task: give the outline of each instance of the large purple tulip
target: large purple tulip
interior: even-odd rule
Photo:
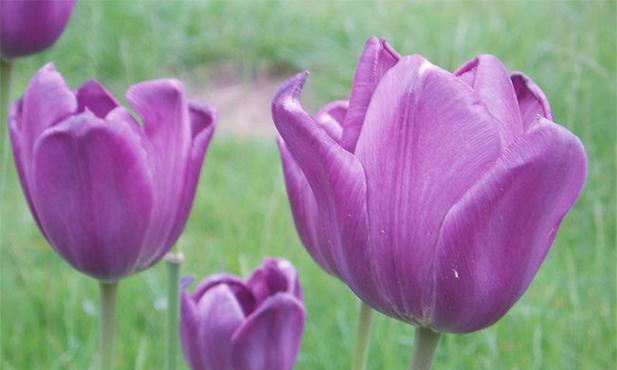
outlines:
[[[237,277],[224,274],[215,275],[204,279],[192,295],[185,290],[182,293],[181,337],[185,356],[193,370],[292,370],[301,343],[305,318],[305,314],[301,287],[295,268],[286,260],[269,258],[265,260],[262,268],[256,270],[246,282]]]
[[[36,73],[24,95],[13,107],[9,118],[10,130],[16,163],[24,192],[36,222],[49,242],[61,256],[77,269],[100,280],[113,281],[148,267],[158,261],[177,240],[188,218],[205,154],[214,130],[215,113],[205,104],[187,102],[183,85],[178,80],[164,79],[139,83],[128,88],[127,98],[143,125],[96,81],[89,81],[75,91],[68,88],[60,75],[50,63]]]
[[[586,175],[586,154],[579,138],[553,121],[549,104],[541,89],[522,73],[509,73],[497,57],[486,55],[475,57],[453,74],[436,66],[419,55],[401,57],[384,41],[372,37],[367,43],[357,69],[349,102],[333,102],[313,117],[302,109],[299,98],[307,73],[300,74],[288,80],[275,97],[272,108],[273,119],[280,134],[280,144],[287,189],[299,235],[309,253],[327,271],[343,280],[362,300],[383,313],[415,325],[448,332],[468,332],[484,328],[501,318],[526,290],[550,248],[562,219],[580,194]]]
[[[0,0],[0,57],[5,58],[12,58],[25,56],[39,52],[51,46],[61,35],[73,10],[76,0]]]

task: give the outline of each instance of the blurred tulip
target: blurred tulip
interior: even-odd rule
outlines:
[[[224,274],[214,275],[203,280],[192,296],[185,289],[182,294],[181,336],[185,356],[193,370],[291,370],[293,366],[300,347],[305,319],[304,305],[301,287],[295,268],[287,261],[280,259],[265,259],[263,267],[255,271],[251,277],[245,282],[234,276]]]
[[[77,0],[1,0],[0,5],[0,56],[5,59],[27,56],[41,51],[51,46],[59,38],[67,23]]]
[[[182,82],[170,79],[142,82],[128,88],[127,99],[140,117],[141,125],[98,81],[89,81],[75,91],[68,88],[60,75],[50,63],[36,73],[24,95],[12,108],[9,121],[15,159],[23,190],[35,220],[48,241],[62,257],[78,270],[103,281],[114,281],[150,266],[162,258],[176,241],[184,227],[192,205],[204,157],[214,130],[215,114],[207,105],[187,102]]]
[[[367,43],[357,69],[349,102],[333,102],[313,117],[304,111],[298,100],[307,75],[302,73],[288,80],[273,100],[272,113],[278,134],[288,194],[299,235],[307,250],[325,270],[343,280],[366,303],[389,316],[436,331],[469,332],[489,326],[503,316],[527,289],[550,248],[562,220],[579,195],[586,179],[586,153],[578,137],[553,121],[549,103],[541,89],[522,73],[510,74],[498,58],[488,55],[477,56],[453,74],[436,66],[419,55],[401,57],[384,41],[372,37]]]

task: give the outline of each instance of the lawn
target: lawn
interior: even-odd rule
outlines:
[[[435,369],[602,369],[614,369],[617,360],[616,315],[616,229],[617,22],[616,2],[362,2],[220,1],[133,2],[81,0],[65,34],[52,50],[17,62],[13,99],[21,95],[33,73],[43,64],[52,60],[73,87],[92,77],[101,80],[120,97],[130,83],[169,75],[206,83],[191,90],[209,90],[208,72],[229,64],[248,88],[257,76],[285,76],[304,69],[312,71],[304,101],[311,110],[334,98],[347,98],[357,58],[368,35],[384,36],[402,54],[421,53],[434,63],[452,70],[478,53],[497,54],[511,70],[523,70],[541,86],[551,101],[555,119],[581,138],[589,155],[589,174],[584,193],[564,221],[549,256],[526,294],[504,318],[487,330],[465,335],[445,335],[437,354]],[[358,301],[345,285],[324,273],[302,248],[291,219],[275,140],[229,134],[215,136],[208,153],[192,215],[179,244],[187,258],[183,272],[199,278],[222,270],[246,276],[267,256],[284,256],[298,267],[304,288],[309,320],[296,370],[337,370],[350,368]],[[26,207],[12,162],[4,174],[0,215],[0,300],[1,369],[94,370],[98,338],[98,283],[72,270],[45,242]],[[121,281],[119,296],[118,369],[160,369],[163,362],[165,271],[163,264]],[[412,327],[378,315],[374,324],[368,369],[375,370],[405,369],[411,353]]]

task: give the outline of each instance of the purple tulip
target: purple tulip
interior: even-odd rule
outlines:
[[[586,153],[578,137],[553,121],[550,106],[542,90],[522,73],[509,74],[498,58],[488,55],[477,56],[453,74],[436,66],[419,55],[401,57],[383,40],[370,38],[361,57],[349,101],[330,103],[314,117],[305,112],[298,101],[307,73],[302,73],[288,80],[273,100],[272,113],[278,132],[286,184],[295,222],[302,242],[316,261],[327,271],[343,280],[365,303],[386,314],[415,325],[448,332],[469,332],[489,326],[503,316],[526,290],[548,252],[562,220],[581,192],[586,176]]]
[[[0,57],[5,58],[12,58],[25,56],[39,52],[51,46],[61,35],[73,10],[76,0],[1,0],[0,5]]]
[[[184,290],[181,297],[182,304],[181,315],[181,337],[185,355],[192,370],[291,370],[300,347],[305,319],[305,315],[302,291],[296,270],[290,262],[280,259],[269,258],[264,260],[263,267],[255,271],[245,283],[238,277],[225,274],[214,275],[203,280],[193,295]]]
[[[165,79],[138,83],[129,88],[127,98],[135,112],[140,115],[141,125],[98,81],[89,81],[75,91],[69,89],[53,65],[48,64],[36,73],[22,98],[13,107],[9,117],[10,130],[17,168],[25,195],[36,222],[50,244],[75,268],[100,280],[113,281],[151,266],[164,256],[178,238],[188,218],[205,154],[214,130],[215,113],[205,104],[187,103],[183,84],[177,80]]]

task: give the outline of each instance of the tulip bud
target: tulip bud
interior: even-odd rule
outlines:
[[[51,46],[61,35],[75,6],[76,0],[1,0],[0,5],[0,56],[6,59],[26,56],[37,53]]]
[[[215,275],[204,279],[192,295],[184,290],[181,297],[182,304],[181,315],[181,336],[185,357],[193,370],[292,370],[300,346],[304,327],[305,313],[301,287],[295,268],[286,260],[269,258],[264,261],[263,267],[255,271],[246,282],[234,276],[223,274]]]
[[[288,195],[298,233],[307,250],[326,271],[340,278],[366,303],[385,314],[420,327],[449,332],[469,332],[491,325],[505,314],[527,289],[551,246],[562,220],[581,192],[587,173],[586,153],[579,138],[553,121],[549,103],[541,89],[522,73],[510,74],[500,60],[491,55],[479,55],[452,74],[418,55],[400,57],[384,40],[370,38],[358,65],[349,102],[330,103],[314,117],[304,111],[298,99],[307,76],[304,72],[288,80],[273,99],[272,116],[277,129]]]
[[[78,270],[103,281],[113,281],[146,268],[159,261],[177,240],[189,215],[205,154],[214,129],[215,114],[206,104],[187,102],[183,85],[178,80],[166,79],[138,83],[128,89],[127,98],[143,122],[143,126],[98,82],[91,80],[75,91],[69,89],[53,65],[48,64],[36,73],[22,98],[13,106],[9,118],[9,124],[15,159],[23,190],[35,220],[48,241],[59,254]]]

